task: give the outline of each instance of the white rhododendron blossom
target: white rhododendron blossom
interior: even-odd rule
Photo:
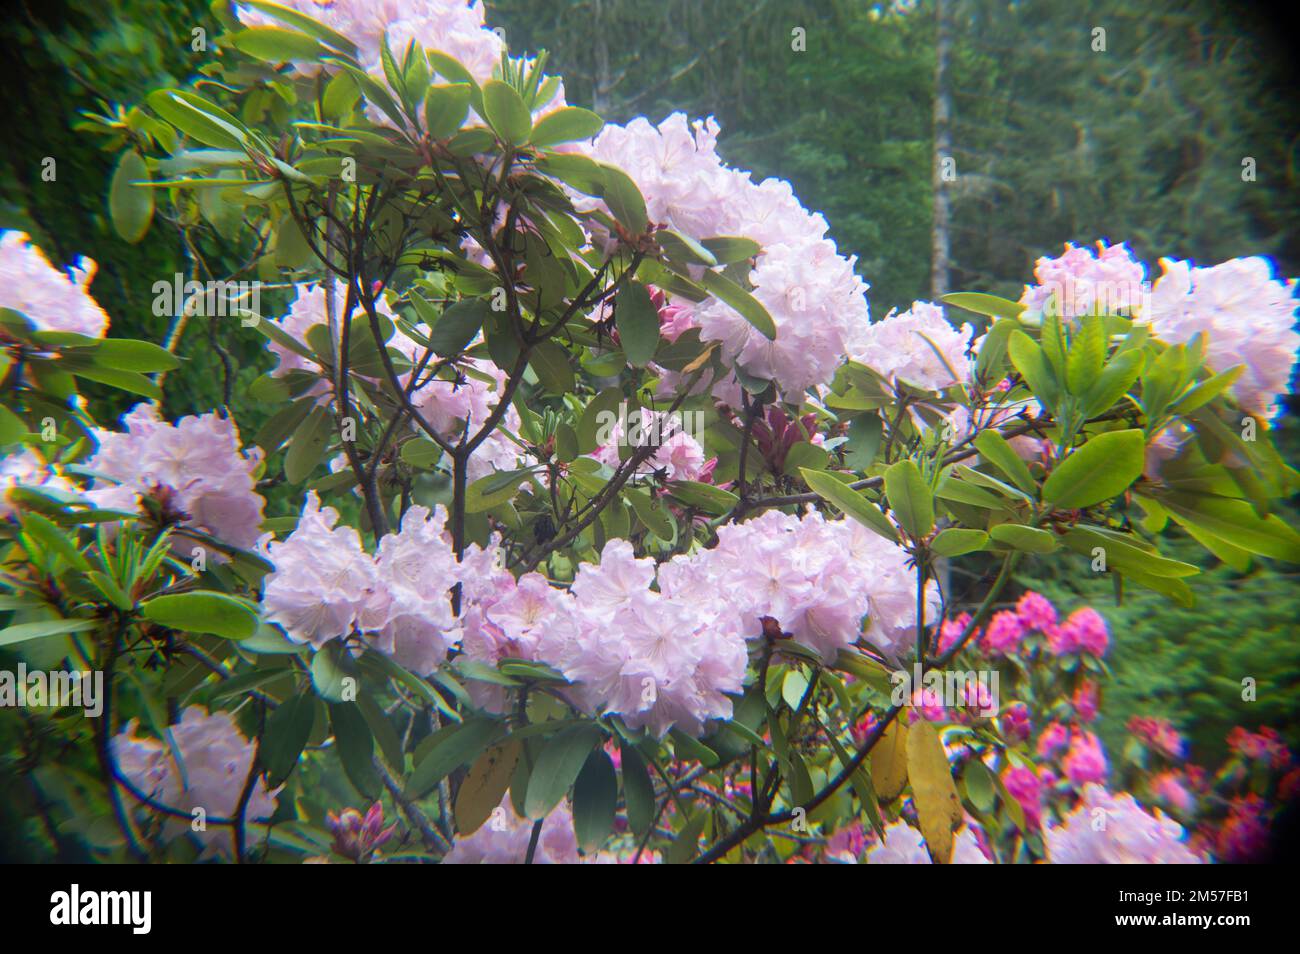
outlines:
[[[451,850],[443,859],[443,864],[525,864],[534,821],[517,815],[507,794],[482,826],[472,834],[455,839]],[[574,831],[572,813],[567,803],[561,803],[544,818],[532,860],[533,864],[579,864],[581,860]]]
[[[255,475],[262,459],[258,448],[242,449],[239,432],[232,419],[213,413],[179,418],[174,425],[160,419],[156,406],[140,404],[122,418],[125,431],[94,430],[99,449],[87,462],[88,468],[112,480],[98,480],[86,496],[102,508],[136,510],[140,497],[154,497],[182,528],[192,527],[235,547],[253,547],[259,536],[264,500],[256,491]]]
[[[109,327],[109,317],[87,291],[97,269],[96,262],[82,256],[66,271],[54,267],[41,249],[34,245],[27,233],[5,230],[0,236],[0,307],[22,313],[38,331],[72,332],[94,338],[102,338]]]
[[[883,840],[867,851],[867,864],[933,864],[932,860],[920,831],[901,820],[886,827]],[[970,827],[963,827],[954,837],[951,864],[992,864],[980,848],[977,837]]]
[[[1239,365],[1245,365],[1231,392],[1245,411],[1268,418],[1278,413],[1278,397],[1288,393],[1300,337],[1295,328],[1296,280],[1284,281],[1275,277],[1272,263],[1264,257],[1237,258],[1211,267],[1194,266],[1191,262],[1161,259],[1163,275],[1155,282],[1148,319],[1156,336],[1170,344],[1186,343],[1199,333],[1205,336],[1207,366],[1218,373]]]
[[[201,809],[207,821],[205,828],[192,828],[189,818],[167,817],[163,827],[169,838],[190,831],[205,845],[205,854],[231,852],[231,829],[220,821],[236,817],[256,752],[256,746],[243,736],[230,713],[221,711],[209,713],[200,706],[187,706],[179,722],[167,728],[172,743],[138,734],[137,720],[133,719],[111,741],[111,750],[120,772],[140,794],[186,814]],[[243,815],[248,823],[268,821],[276,810],[276,790],[269,791],[265,779],[259,776],[254,782]]]
[[[281,5],[303,13],[351,40],[358,48],[356,57],[362,68],[382,83],[385,79],[381,58],[385,35],[395,59],[399,62],[412,39],[427,50],[445,53],[460,62],[480,84],[490,78],[504,48],[501,38],[485,26],[485,8],[481,2],[466,3],[462,0],[285,0]],[[282,21],[251,6],[237,3],[236,10],[241,22],[247,26],[283,26]],[[302,74],[313,75],[321,69],[320,64],[299,61],[295,66]]]
[[[10,516],[14,509],[7,498],[12,488],[27,488],[71,493],[75,492],[75,486],[30,448],[25,448],[19,452],[0,457],[0,520]]]
[[[737,363],[751,376],[775,381],[784,394],[796,400],[807,388],[827,383],[868,325],[867,286],[854,272],[855,259],[841,256],[826,235],[826,219],[801,207],[788,183],[770,179],[756,185],[748,173],[726,168],[716,151],[717,125],[711,118],[690,123],[684,114],[674,113],[656,127],[641,117],[624,126],[607,125],[588,149],[592,158],[624,169],[644,195],[650,222],[697,239],[735,235],[755,240],[762,248],[748,277],[756,299],[766,307],[777,329],[771,342],[731,307],[713,297],[695,307],[690,317],[704,340],[720,342],[726,360]],[[602,206],[602,201],[574,194],[575,206],[587,210]]]
[[[717,547],[674,559],[659,573],[665,591],[720,602],[736,615],[747,639],[761,634],[763,617],[771,618],[796,640],[818,651],[828,661],[861,637],[889,656],[904,652],[916,639],[916,580],[905,551],[852,520],[826,520],[818,513],[798,517],[772,510],[746,522],[719,527]],[[934,581],[927,587],[927,619],[936,620],[940,603]]]
[[[973,364],[968,354],[974,329],[968,323],[957,329],[945,318],[943,308],[936,304],[917,301],[907,312],[891,314],[867,327],[857,348],[850,357],[880,374],[892,383],[903,382],[926,390],[937,391],[969,382]]]
[[[1049,861],[1059,864],[1195,864],[1204,862],[1185,845],[1183,828],[1156,808],[1150,814],[1128,794],[1113,795],[1097,784],[1087,784],[1079,804],[1058,826],[1046,828],[1044,835]]]
[[[291,639],[319,648],[330,640],[363,631],[372,647],[419,674],[430,674],[444,661],[449,648],[459,640],[459,623],[451,612],[450,592],[461,576],[445,529],[446,511],[414,506],[405,514],[399,532],[384,536],[375,558],[367,554],[355,529],[335,525],[339,514],[331,507],[320,508],[315,492],[309,493],[297,529],[282,543],[264,538],[264,551],[276,568],[265,581],[264,601],[270,620],[280,624]]]
[[[1067,321],[1097,312],[1140,311],[1148,291],[1145,265],[1135,260],[1125,244],[1111,245],[1099,240],[1096,251],[1066,243],[1064,253],[1057,258],[1039,257],[1035,267],[1036,285],[1027,285],[1019,302],[1027,307],[1023,317],[1032,320],[1054,313]]]

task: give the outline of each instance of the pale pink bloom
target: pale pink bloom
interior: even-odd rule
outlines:
[[[179,418],[174,425],[160,419],[156,406],[140,404],[123,417],[124,431],[94,430],[99,447],[86,466],[115,482],[97,480],[88,497],[101,507],[136,509],[131,505],[134,495],[158,497],[181,521],[181,527],[192,527],[237,547],[251,547],[257,540],[265,500],[256,492],[255,474],[261,463],[261,451],[256,448],[241,450],[240,434],[232,419],[213,413]]]
[[[172,746],[152,737],[136,735],[139,720],[132,719],[111,742],[112,753],[120,771],[140,793],[186,813],[201,809],[209,820],[205,829],[192,832],[205,846],[204,854],[229,853],[233,846],[231,827],[216,820],[234,818],[255,756],[255,745],[244,738],[229,712],[219,711],[210,714],[200,706],[188,706],[182,714],[181,721],[169,728]],[[275,797],[279,790],[269,791],[263,776],[256,779],[244,813],[250,841],[258,837],[250,823],[269,820],[276,808]],[[168,838],[191,831],[190,820],[167,816],[162,828]]]
[[[516,814],[508,793],[485,823],[475,833],[455,838],[450,852],[442,859],[442,864],[522,864],[526,863],[533,825],[533,821]],[[577,864],[581,862],[570,807],[563,801],[544,819],[532,861],[536,864]]]
[[[874,370],[893,383],[902,382],[930,391],[939,391],[970,381],[972,364],[967,355],[974,329],[968,324],[956,328],[945,318],[942,306],[918,300],[908,312],[890,314],[867,328],[857,349],[851,353],[852,359]]]
[[[1289,392],[1291,373],[1300,343],[1300,334],[1295,329],[1295,280],[1275,279],[1273,263],[1263,257],[1237,258],[1211,267],[1193,267],[1192,262],[1162,259],[1163,276],[1155,283],[1149,315],[1145,315],[1157,337],[1170,344],[1188,343],[1198,332],[1205,336],[1206,363],[1214,372],[1224,372],[1237,365],[1246,366],[1231,390],[1243,410],[1269,419],[1279,410],[1278,397]]]
[[[1027,286],[1020,300],[1026,307],[1025,318],[1039,318],[1053,311],[1063,319],[1070,320],[1099,311],[1104,314],[1114,314],[1121,310],[1132,312],[1141,308],[1146,291],[1146,268],[1134,259],[1125,244],[1110,246],[1099,240],[1096,251],[1066,243],[1064,254],[1057,258],[1040,257],[1035,268],[1036,286]]]
[[[1112,795],[1099,785],[1092,784],[1085,787],[1082,798],[1074,810],[1058,824],[1044,830],[1048,862],[1058,864],[1195,864],[1204,862],[1185,845],[1183,828],[1158,810],[1148,814],[1128,793]]]
[[[66,493],[74,493],[76,488],[51,465],[32,449],[26,447],[0,459],[0,520],[8,517],[14,510],[8,499],[9,490],[17,487]],[[131,510],[135,509],[132,502]]]
[[[285,541],[272,541],[268,533],[262,542],[266,555],[276,568],[265,580],[263,602],[268,619],[281,625],[291,640],[310,643],[319,650],[329,640],[352,633],[376,586],[377,572],[374,562],[364,549],[357,530],[346,526],[336,527],[338,512],[332,507],[321,508],[315,491],[308,492],[298,526]]]
[[[867,851],[867,864],[932,864],[922,833],[901,820],[886,827],[884,840]],[[970,827],[963,827],[955,836],[951,864],[987,864],[991,863],[979,846],[978,839]]]
[[[19,231],[4,231],[0,236],[0,308],[8,308],[25,315],[37,330],[69,332],[102,339],[109,325],[109,317],[87,291],[97,269],[96,262],[81,256],[66,270],[55,268],[27,234]]]
[[[1027,591],[1019,600],[1016,605],[1016,612],[1025,628],[1032,631],[1045,631],[1057,622],[1057,613],[1055,608],[1047,598],[1033,591]]]

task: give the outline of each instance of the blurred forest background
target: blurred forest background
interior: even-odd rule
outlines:
[[[1018,297],[1038,255],[1059,254],[1063,242],[1126,241],[1151,266],[1163,255],[1212,264],[1236,256],[1270,254],[1285,276],[1300,275],[1300,122],[1286,28],[1267,9],[1242,2],[929,0],[887,3],[808,0],[489,0],[488,23],[503,28],[512,52],[548,50],[551,70],[565,76],[568,99],[619,123],[641,114],[657,122],[673,110],[720,120],[720,152],[735,166],[790,180],[805,206],[825,213],[840,249],[857,255],[875,317],[946,290],[976,290]],[[27,230],[57,263],[85,253],[101,266],[92,289],[120,334],[162,342],[170,319],[151,314],[152,283],[190,272],[196,256],[230,273],[242,263],[250,243],[236,228],[184,222],[183,229],[156,227],[134,247],[117,238],[108,222],[104,193],[123,138],[84,121],[83,113],[107,115],[134,107],[145,89],[189,80],[212,53],[192,50],[193,29],[218,30],[206,0],[30,0],[10,6],[0,29],[6,95],[0,103],[0,227]],[[1112,623],[1114,679],[1103,707],[1103,738],[1113,759],[1121,750],[1130,714],[1166,715],[1191,736],[1197,756],[1214,762],[1231,725],[1272,725],[1300,745],[1300,591],[1293,568],[1257,565],[1242,575],[1220,565],[1197,580],[1194,611],[1136,593],[1117,605],[1109,583],[1039,560],[1021,582],[1073,607],[1090,600]],[[260,422],[244,386],[268,366],[259,334],[214,322],[188,328],[180,352],[191,364],[168,381],[167,410],[175,415],[221,404],[226,360],[233,378],[231,405],[243,422]],[[1246,675],[1259,680],[1259,702],[1224,708]],[[1294,399],[1280,426],[1292,461],[1298,461]],[[956,179],[935,189],[935,154],[954,159]],[[104,396],[95,411],[105,421],[125,408]],[[41,178],[44,158],[57,162],[54,182]],[[1191,560],[1197,549],[1171,541],[1176,556]],[[977,585],[980,565],[956,569]],[[1254,178],[1242,176],[1244,159],[1253,159]]]

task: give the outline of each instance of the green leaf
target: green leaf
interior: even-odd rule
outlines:
[[[624,493],[626,498],[639,518],[655,535],[665,542],[671,543],[676,537],[676,524],[661,499],[652,497],[648,491],[637,488],[627,488]]]
[[[110,216],[114,229],[120,237],[132,244],[139,242],[148,231],[154,212],[154,197],[151,189],[135,186],[136,182],[150,182],[150,175],[146,163],[134,149],[129,149],[122,154],[117,164],[111,180],[109,192],[109,204]]]
[[[728,236],[720,236],[701,240],[700,244],[711,253],[719,265],[726,265],[751,259],[761,253],[762,248],[759,243],[749,238]]]
[[[146,101],[150,108],[162,118],[183,133],[203,144],[224,150],[243,151],[247,140],[247,133],[233,116],[194,94],[172,89],[164,89],[148,94]]]
[[[1008,341],[1008,351],[1013,364],[1032,392],[1049,412],[1053,410],[1059,393],[1054,373],[1042,349],[1025,332],[1016,330],[1012,333]]]
[[[623,780],[624,798],[629,828],[638,836],[644,836],[650,829],[655,815],[655,803],[653,786],[650,779],[646,761],[636,747],[620,737],[621,768]]]
[[[315,719],[317,703],[315,694],[308,691],[297,694],[281,703],[269,716],[266,729],[259,745],[259,756],[267,771],[269,786],[279,785],[292,773],[311,734]]]
[[[488,80],[482,90],[484,116],[498,136],[509,145],[518,145],[527,141],[532,129],[531,115],[519,94],[512,86],[500,80]]]
[[[573,804],[574,827],[579,846],[585,853],[598,849],[612,832],[616,813],[618,787],[617,776],[612,762],[604,749],[598,748],[591,751],[574,785]]]
[[[466,513],[480,513],[491,509],[514,498],[522,481],[532,472],[527,469],[506,471],[497,471],[482,478],[469,485],[466,494]]]
[[[986,814],[993,810],[997,793],[992,771],[982,762],[977,759],[970,759],[963,772],[963,783],[968,797],[977,810]]]
[[[1004,474],[1022,491],[1031,497],[1037,493],[1037,485],[1024,461],[998,432],[991,430],[984,430],[978,435],[973,443],[983,458],[995,466]]]
[[[1066,366],[1066,378],[1070,392],[1080,396],[1087,393],[1101,371],[1107,348],[1107,336],[1103,319],[1097,316],[1086,316],[1081,319],[1081,325],[1070,343]]]
[[[932,540],[931,549],[938,556],[953,557],[983,549],[988,544],[989,534],[980,530],[953,527],[943,530]]]
[[[537,344],[530,355],[529,362],[545,392],[557,395],[563,395],[572,392],[575,386],[575,373],[569,361],[569,352],[562,346],[552,340],[544,340]]]
[[[237,640],[249,638],[257,631],[258,617],[244,602],[225,594],[209,591],[192,591],[159,596],[140,604],[140,612],[146,619],[182,632],[205,633]]]
[[[590,454],[603,442],[597,439],[604,436],[606,442],[612,438],[612,431],[618,417],[619,404],[626,399],[618,386],[611,386],[595,396],[584,409],[577,428],[579,452],[583,454]]]
[[[1256,554],[1293,563],[1300,563],[1300,535],[1275,515],[1260,517],[1248,501],[1218,496],[1174,493],[1159,498],[1159,503],[1168,510],[1175,521],[1185,526],[1194,526],[1232,545]]]
[[[660,319],[646,286],[638,281],[628,283],[618,294],[616,301],[615,319],[621,345],[629,363],[635,367],[643,367],[653,359],[660,342]]]
[[[698,283],[716,297],[736,311],[769,340],[775,340],[777,334],[775,324],[765,307],[746,290],[719,272],[705,271]]]
[[[600,116],[589,110],[577,107],[563,107],[540,119],[533,128],[530,139],[533,146],[549,146],[559,143],[590,139],[598,134],[604,126],[604,122]]]
[[[650,224],[644,198],[634,181],[622,170],[612,166],[600,165],[601,176],[600,189],[601,196],[618,222],[633,235],[639,235],[645,232]]]
[[[662,229],[656,232],[656,237],[667,256],[676,263],[683,265],[702,265],[708,267],[713,267],[719,264],[711,252],[700,243],[686,235],[669,229]]]
[[[468,84],[457,83],[455,84],[431,86],[426,92],[424,105],[426,128],[432,139],[443,140],[448,139],[458,131],[467,119],[472,90]]]
[[[138,372],[89,365],[83,366],[78,363],[75,367],[72,359],[69,355],[59,364],[66,370],[78,377],[108,385],[121,390],[158,400],[162,397],[161,391],[153,381]]]
[[[285,477],[292,484],[299,484],[308,477],[322,460],[331,438],[333,421],[329,412],[324,408],[317,406],[312,408],[306,419],[294,436],[285,457],[284,466]]]
[[[897,542],[897,534],[893,526],[877,506],[862,495],[829,473],[804,469],[799,474],[812,491],[838,508],[848,516],[889,540]]]
[[[740,499],[736,494],[711,484],[685,480],[671,482],[667,485],[670,494],[683,503],[708,513],[719,515],[726,514],[738,504]]]
[[[574,783],[592,751],[604,739],[601,730],[593,724],[585,723],[560,731],[548,741],[538,757],[529,779],[525,803],[525,815],[535,820],[544,818],[560,801]]]
[[[0,630],[0,646],[5,646],[29,640],[50,636],[81,632],[96,628],[99,624],[97,620],[74,619],[56,619],[31,622],[10,626]]]
[[[144,373],[151,373],[172,370],[180,366],[180,361],[175,355],[163,348],[150,342],[128,339],[109,338],[102,341],[95,350],[94,357],[97,363],[109,365],[117,369]]]
[[[903,529],[914,538],[924,537],[933,530],[935,518],[932,492],[914,461],[904,460],[891,465],[884,473],[884,487],[890,506]]]
[[[71,568],[88,573],[92,568],[90,563],[63,531],[50,520],[37,513],[19,511],[20,521],[25,533],[37,541],[46,551],[57,553]]]
[[[1045,530],[1010,523],[996,525],[988,531],[989,537],[993,540],[1021,551],[1037,554],[1050,553],[1058,547],[1058,541],[1054,534]]]
[[[459,355],[478,333],[489,313],[489,305],[484,299],[464,299],[448,307],[436,321],[430,322],[425,319],[431,328],[428,336],[432,350],[441,357],[453,357]],[[413,293],[412,300],[416,304],[417,312],[421,312],[421,304],[432,314],[432,306]]]
[[[480,753],[500,736],[503,727],[496,720],[479,717],[446,727],[424,740],[416,752],[414,768],[405,787],[406,797],[419,798],[428,792],[449,773],[477,758]]]
[[[1145,359],[1144,352],[1135,349],[1120,352],[1114,356],[1097,377],[1084,396],[1084,417],[1091,419],[1110,409],[1133,385],[1144,369]]]
[[[380,781],[374,765],[374,741],[369,727],[358,706],[353,702],[330,702],[328,706],[331,724],[338,752],[346,774],[359,793],[372,800],[378,797],[381,787]]]
[[[952,293],[940,297],[942,302],[982,315],[1015,320],[1024,312],[1026,306],[1000,297],[981,293]]]
[[[845,447],[845,462],[848,467],[856,471],[865,471],[876,460],[883,434],[883,423],[878,413],[859,414],[853,418],[848,427],[848,441]]]
[[[257,59],[276,64],[297,60],[314,62],[329,51],[317,39],[295,31],[272,26],[256,26],[234,33],[230,38],[231,44],[240,51]]]
[[[1065,509],[1079,509],[1091,506],[1118,496],[1141,475],[1144,465],[1144,446],[1143,433],[1139,428],[1097,434],[1073,451],[1053,471],[1042,486],[1043,500]]]
[[[335,49],[352,56],[358,53],[356,45],[346,37],[309,16],[298,11],[267,0],[241,0],[244,4],[268,14],[327,44]]]

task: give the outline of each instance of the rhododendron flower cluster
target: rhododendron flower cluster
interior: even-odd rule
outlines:
[[[1096,251],[1066,243],[1064,254],[1056,258],[1040,257],[1034,267],[1038,285],[1027,286],[1020,300],[1026,307],[1026,317],[1040,318],[1045,314],[1055,314],[1066,320],[1075,320],[1082,316],[1099,312],[1131,311],[1142,306],[1147,271],[1141,262],[1136,261],[1125,244],[1111,245],[1099,240]]]
[[[946,318],[942,307],[933,303],[917,301],[907,312],[891,314],[867,327],[850,357],[882,375],[893,384],[904,383],[930,391],[941,391],[953,386],[969,382],[972,368],[968,353],[974,331],[968,323],[956,329]]]
[[[666,570],[670,591],[721,601],[742,619],[751,637],[760,631],[759,621],[770,616],[784,632],[830,659],[861,637],[886,654],[898,655],[914,644],[916,632],[916,582],[905,552],[854,521],[829,521],[816,514],[799,517],[770,510],[750,521],[718,528],[718,546],[672,562]],[[937,619],[939,603],[937,588],[931,583],[926,592],[927,619]]]
[[[38,331],[70,332],[93,338],[103,338],[109,324],[109,317],[87,291],[97,269],[96,262],[80,256],[74,265],[65,271],[54,267],[26,233],[6,230],[0,234],[0,308],[7,308],[23,314]]]
[[[256,746],[242,735],[229,712],[208,712],[197,705],[185,708],[178,723],[168,728],[170,742],[138,734],[137,720],[132,719],[110,744],[120,771],[143,795],[185,813],[201,809],[208,820],[207,826],[193,831],[209,853],[230,851],[229,831],[217,819],[234,819],[255,758]],[[265,780],[259,776],[254,782],[243,815],[249,823],[268,820],[276,810],[275,791],[268,790]],[[166,816],[163,827],[169,837],[191,830],[190,819]]]
[[[450,590],[460,579],[460,570],[444,533],[445,512],[414,505],[404,516],[399,533],[385,536],[375,558],[367,554],[355,529],[336,525],[339,513],[332,507],[321,508],[314,492],[308,494],[297,529],[282,543],[263,538],[264,551],[276,567],[265,583],[264,602],[271,620],[280,624],[291,639],[321,648],[328,641],[364,630],[374,648],[423,675],[435,670],[459,637],[459,624],[452,612]]]
[[[868,864],[929,864],[933,863],[921,832],[901,820],[886,827],[884,839],[868,850],[866,859]],[[987,864],[991,863],[979,846],[978,840],[971,827],[965,827],[955,834],[951,864]]]
[[[501,36],[485,27],[485,9],[482,3],[463,0],[333,0],[325,4],[317,0],[286,0],[282,5],[306,14],[353,41],[358,48],[357,59],[364,69],[378,80],[384,81],[381,53],[385,38],[395,57],[400,58],[412,39],[427,50],[445,53],[460,62],[479,83],[491,77],[493,68],[499,62],[504,46]],[[241,22],[249,26],[281,26],[281,21],[250,6],[239,4],[236,8]],[[298,70],[309,75],[319,71],[319,65],[301,61],[294,64]]]
[[[1204,862],[1187,847],[1183,828],[1157,809],[1149,814],[1128,794],[1112,795],[1099,785],[1089,784],[1085,789],[1078,806],[1057,825],[1048,827],[1044,832],[1049,860],[1059,864],[1196,864]]]
[[[526,862],[533,825],[532,819],[519,817],[507,795],[493,812],[487,822],[471,835],[458,838],[443,860],[443,864],[522,864]],[[533,864],[578,864],[580,860],[571,811],[567,804],[561,803],[545,817],[532,859]]]
[[[258,539],[264,501],[256,489],[255,475],[260,467],[261,453],[257,448],[242,450],[239,432],[233,420],[215,413],[180,418],[174,425],[160,419],[156,406],[139,404],[123,417],[124,431],[95,430],[98,449],[88,462],[88,468],[116,482],[98,479],[87,497],[103,508],[135,511],[140,497],[149,497],[161,504],[164,513],[184,527],[195,528],[236,547],[252,547]]]
[[[1264,257],[1236,258],[1211,267],[1194,266],[1192,262],[1161,258],[1163,273],[1154,285],[1148,319],[1157,338],[1172,344],[1188,343],[1197,333],[1204,336],[1207,366],[1218,373],[1242,364],[1244,368],[1231,389],[1243,410],[1269,419],[1278,412],[1277,396],[1288,393],[1300,337],[1295,328],[1296,282],[1275,278],[1273,264]]]
[[[698,238],[729,235],[754,239],[762,248],[748,277],[755,297],[767,309],[776,327],[776,340],[769,340],[729,305],[712,298],[694,307],[692,319],[705,341],[719,341],[727,361],[734,361],[753,377],[775,381],[783,393],[795,399],[809,387],[828,383],[844,356],[855,351],[868,324],[867,285],[854,272],[855,259],[841,256],[826,235],[826,219],[802,208],[787,182],[770,179],[756,185],[747,173],[727,168],[715,150],[719,126],[711,118],[693,122],[676,112],[656,126],[641,117],[624,126],[607,125],[588,149],[592,158],[615,165],[632,177],[645,198],[650,222]],[[597,208],[601,201],[575,195],[575,204],[581,209]]]

